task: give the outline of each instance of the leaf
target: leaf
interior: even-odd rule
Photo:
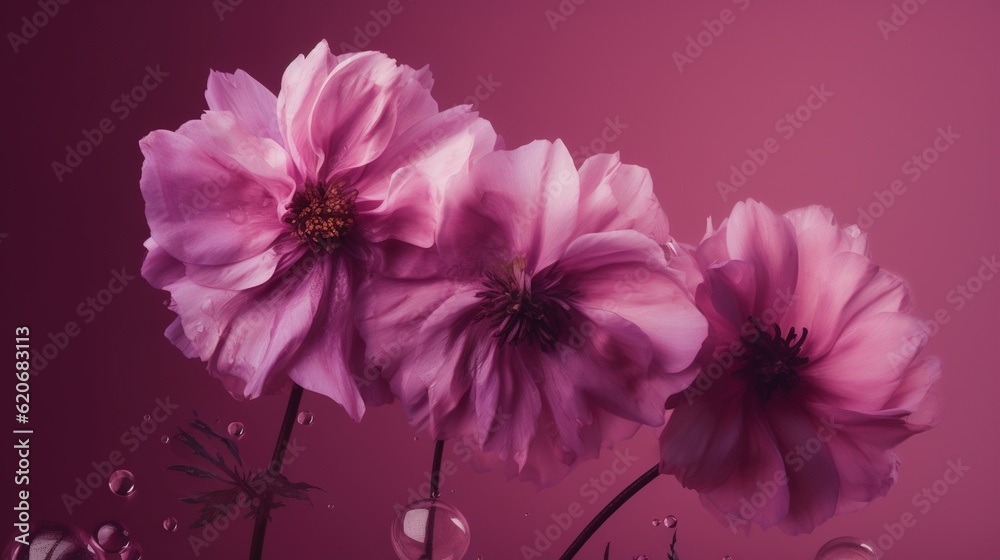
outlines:
[[[668,560],[679,560],[679,557],[675,550],[675,546],[677,541],[677,531],[675,528],[674,532],[670,547],[670,550],[668,554]]]
[[[226,447],[229,452],[237,461],[241,466],[243,463],[240,456],[237,444],[231,439],[215,432],[209,424],[198,418],[196,413],[196,419],[191,422],[192,428],[199,431],[209,437],[218,440]]]
[[[214,473],[197,467],[184,465],[174,465],[167,467],[167,470],[171,470],[183,473],[194,477],[206,479],[221,479],[218,475]]]
[[[604,554],[604,560],[609,560],[610,550],[610,542],[611,541],[607,542]]]

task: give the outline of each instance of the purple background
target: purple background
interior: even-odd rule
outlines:
[[[891,543],[886,559],[995,557],[996,435],[998,281],[976,279],[982,263],[998,252],[998,20],[1000,5],[988,0],[897,2],[914,12],[886,38],[878,25],[895,11],[892,0],[837,2],[613,2],[609,0],[471,3],[423,1],[307,2],[245,1],[219,16],[219,2],[76,2],[66,4],[17,49],[4,45],[7,198],[0,211],[4,331],[30,324],[35,351],[73,320],[81,330],[32,380],[32,516],[67,521],[88,529],[103,519],[123,520],[151,559],[193,557],[186,528],[167,534],[159,524],[171,514],[186,527],[195,517],[194,507],[176,501],[202,485],[164,468],[180,460],[159,438],[198,410],[204,418],[245,422],[248,435],[239,443],[247,460],[262,465],[272,449],[284,398],[234,402],[196,361],[187,360],[160,335],[172,317],[162,302],[167,297],[136,278],[87,324],[77,307],[107,287],[115,269],[138,275],[147,230],[138,186],[141,158],[136,142],[153,128],[174,129],[206,108],[202,94],[209,69],[244,69],[275,91],[286,63],[325,37],[337,51],[360,38],[412,67],[430,64],[436,79],[434,94],[444,108],[472,98],[511,147],[539,138],[562,138],[573,151],[590,144],[649,168],[676,236],[692,243],[700,238],[708,214],[720,220],[740,198],[755,197],[782,211],[810,203],[828,204],[844,223],[859,220],[859,207],[874,208],[870,230],[875,260],[910,280],[916,311],[925,317],[946,318],[929,349],[942,358],[944,419],[940,427],[901,446],[901,478],[888,497],[857,514],[837,517],[807,536],[791,538],[775,530],[735,534],[709,516],[694,493],[663,476],[622,509],[580,556],[595,559],[609,539],[617,559],[644,553],[663,559],[670,532],[649,522],[670,513],[680,517],[680,552],[683,559],[810,558],[825,541],[840,534],[876,539],[908,512],[917,524]],[[394,505],[425,480],[433,445],[426,436],[416,442],[397,405],[375,409],[357,426],[333,403],[308,393],[303,404],[318,420],[293,434],[303,451],[286,473],[324,488],[312,506],[296,502],[276,512],[268,534],[267,558],[392,558],[387,536]],[[468,558],[514,559],[576,501],[588,517],[656,459],[652,429],[621,446],[640,458],[592,505],[589,481],[610,467],[614,453],[583,465],[561,485],[541,492],[493,473],[479,475],[451,453],[459,473],[444,480],[444,497],[466,514],[474,532]],[[117,450],[138,478],[138,492],[125,500],[102,486],[69,515],[60,498]],[[725,201],[716,185],[771,136],[781,148]],[[119,438],[167,397],[183,407],[133,452]],[[245,558],[252,524],[241,520],[218,536],[201,558]],[[115,128],[61,181],[51,167],[107,117]],[[681,72],[672,57],[727,8],[735,17]],[[833,95],[788,139],[775,126],[823,84]],[[902,166],[934,143],[939,126],[960,135],[915,182]],[[940,481],[951,460],[972,468],[925,512],[913,496]],[[148,64],[170,74],[126,115],[115,100],[142,82]],[[12,0],[0,7],[2,30],[22,34],[23,20],[41,9],[35,0]],[[10,445],[3,443],[3,527],[12,522],[9,470],[14,471]],[[543,557],[556,558],[586,522],[577,519]],[[885,192],[897,178],[907,189],[890,200]],[[14,378],[5,378],[2,403],[11,403]],[[959,284],[978,291],[971,301],[954,291]]]

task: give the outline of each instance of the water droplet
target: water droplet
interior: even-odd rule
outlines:
[[[122,551],[120,555],[119,560],[142,560],[142,553],[141,548],[134,544],[132,544]]]
[[[843,536],[832,539],[822,546],[815,556],[815,560],[877,560],[878,557],[871,545],[860,539],[853,537]]]
[[[330,509],[334,509],[335,506],[332,504],[327,504],[327,508]]]
[[[672,515],[667,515],[663,520],[663,524],[668,528],[673,528],[677,526],[678,520],[676,516]]]
[[[135,489],[135,479],[132,473],[127,470],[122,469],[114,471],[109,477],[108,484],[111,491],[118,496],[127,496],[133,493]]]
[[[203,333],[205,329],[205,327],[203,323],[197,323],[195,326],[195,331],[198,333]]]
[[[300,411],[297,416],[297,422],[301,425],[306,426],[311,425],[314,421],[314,416],[311,412],[307,411]]]
[[[439,492],[441,491],[435,491],[431,493],[431,498],[435,498],[434,499],[440,498],[441,493]]]
[[[210,298],[206,298],[204,302],[202,303],[201,308],[202,312],[209,316],[214,316],[216,310],[214,301]]]
[[[160,441],[165,444],[169,443],[170,441],[170,437],[166,435],[165,435],[161,437]]]
[[[29,560],[34,559],[57,560],[105,560],[105,556],[102,551],[95,549],[89,537],[85,532],[74,526],[43,521],[32,526],[28,536],[28,546],[23,545],[12,539],[8,539],[0,555],[3,560]]]
[[[640,555],[636,557],[635,556],[635,560],[649,560],[648,556],[644,555]]]
[[[240,208],[233,210],[228,211],[227,214],[228,218],[235,224],[245,224],[248,220],[248,214],[244,208],[240,207]]]
[[[523,515],[525,516],[523,517],[529,517],[529,513],[527,512],[526,511]]]
[[[434,499],[423,499],[408,504],[394,520],[391,530],[391,540],[395,551],[400,560],[417,560],[421,558],[428,560],[443,560],[463,557],[470,545],[470,534],[468,522],[461,512],[446,502]],[[432,554],[429,559],[426,555],[426,545],[428,538],[432,545]],[[429,527],[432,533],[427,535]]]
[[[419,436],[414,436],[413,439],[414,442],[419,442]]]
[[[652,524],[654,527],[658,527],[661,523],[659,519],[655,518],[652,520]]]
[[[236,439],[241,439],[245,432],[245,426],[240,422],[233,422],[228,425],[228,431],[229,435]]]
[[[733,560],[733,557],[728,555],[725,555],[722,560]]]
[[[178,528],[178,522],[176,518],[172,517],[166,517],[162,523],[163,529],[169,532],[175,532]]]
[[[98,525],[93,532],[93,537],[94,541],[103,551],[111,553],[119,553],[129,545],[130,541],[129,531],[120,523],[113,521],[107,521]]]

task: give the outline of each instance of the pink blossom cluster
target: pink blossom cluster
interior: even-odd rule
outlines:
[[[399,400],[413,426],[439,439],[462,438],[476,449],[477,463],[541,485],[554,484],[578,463],[652,425],[660,428],[661,470],[701,493],[704,504],[722,520],[805,533],[835,514],[852,511],[885,494],[897,479],[899,461],[891,448],[933,424],[926,396],[939,375],[938,361],[920,355],[929,337],[926,325],[910,314],[907,284],[871,261],[867,235],[854,226],[840,227],[828,209],[812,206],[780,214],[753,199],[739,204],[694,247],[675,241],[647,170],[602,153],[576,165],[563,142],[538,141],[506,150],[491,125],[467,105],[441,110],[431,94],[431,72],[410,68],[377,51],[334,55],[325,42],[287,66],[277,96],[243,71],[209,75],[206,113],[174,130],[154,130],[139,143],[145,157],[140,184],[150,231],[142,276],[170,294],[170,308],[177,316],[165,334],[187,356],[199,359],[239,399],[275,393],[294,383],[335,400],[357,421],[368,407]],[[744,504],[763,482],[778,481],[776,495],[748,513]]]

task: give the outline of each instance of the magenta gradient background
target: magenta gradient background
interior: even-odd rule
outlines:
[[[553,31],[544,14],[560,2],[442,2],[402,0],[402,9],[369,45],[413,66],[431,65],[441,106],[458,105],[490,77],[501,84],[478,105],[511,147],[539,138],[562,138],[573,151],[601,135],[607,117],[628,125],[606,149],[650,170],[677,237],[693,243],[700,238],[707,215],[720,219],[742,198],[755,197],[782,211],[810,203],[826,204],[848,223],[897,177],[908,187],[870,228],[875,259],[910,280],[916,311],[927,318],[943,308],[950,320],[929,345],[945,364],[940,393],[945,415],[940,427],[901,446],[901,478],[887,497],[857,514],[837,517],[809,535],[792,538],[774,530],[735,535],[708,515],[695,494],[663,476],[618,512],[579,558],[597,558],[609,539],[616,559],[644,553],[663,559],[670,533],[649,520],[672,513],[680,517],[680,552],[683,560],[810,558],[826,540],[843,534],[875,539],[907,511],[918,520],[884,557],[901,559],[996,558],[997,450],[996,434],[998,282],[990,282],[960,311],[947,296],[998,251],[999,3],[929,0],[885,41],[876,23],[892,15],[892,0],[815,2],[750,0],[745,12],[732,2],[620,2],[588,0]],[[325,37],[336,48],[388,2],[274,2],[246,0],[220,22],[210,0],[174,2],[70,2],[16,54],[4,46],[6,193],[0,216],[4,333],[29,323],[37,345],[77,316],[75,307],[107,285],[112,268],[138,274],[147,232],[138,185],[141,161],[137,141],[153,128],[174,129],[206,108],[202,94],[209,69],[244,69],[276,91],[286,63]],[[192,558],[187,529],[167,534],[159,525],[168,514],[190,524],[196,511],[176,499],[203,485],[164,469],[177,459],[158,439],[197,410],[206,418],[245,421],[244,457],[261,465],[270,453],[285,399],[234,402],[196,361],[187,360],[160,335],[173,316],[161,304],[166,297],[137,278],[33,380],[32,514],[90,527],[107,517],[125,522],[150,559]],[[286,473],[322,487],[313,507],[298,502],[276,512],[268,533],[267,559],[392,559],[387,536],[393,508],[428,470],[433,445],[426,436],[416,442],[397,405],[375,410],[356,426],[335,404],[308,393],[303,406],[316,414],[316,424],[294,431],[303,453]],[[581,486],[610,466],[613,453],[583,465],[562,485],[543,491],[460,465],[458,474],[444,481],[444,496],[467,515],[474,533],[468,558],[516,559],[570,502],[581,502],[588,518],[655,459],[653,432],[648,429],[623,446],[641,458],[593,505],[581,496]],[[184,408],[126,460],[138,478],[138,492],[129,499],[114,498],[104,487],[69,516],[59,498],[113,450],[125,450],[118,437],[167,396]],[[58,183],[50,164],[107,116],[117,127],[80,166]],[[724,202],[714,184],[771,136],[781,147],[737,193]],[[681,73],[670,57],[725,8],[736,9],[736,20]],[[932,144],[938,127],[950,127],[961,136],[917,182],[910,182],[900,166]],[[788,140],[775,131],[775,121],[805,102],[811,86],[824,85],[834,95]],[[109,105],[158,63],[170,75],[123,121]],[[943,476],[948,461],[960,459],[972,470],[925,514],[911,502],[914,495]],[[201,558],[245,559],[252,523],[243,520],[221,534]],[[9,32],[38,9],[34,0],[5,1],[0,23]],[[3,528],[10,530],[12,451],[3,442]],[[14,427],[8,414],[14,377],[3,378],[4,428]],[[555,559],[573,538],[564,533],[543,557]]]

